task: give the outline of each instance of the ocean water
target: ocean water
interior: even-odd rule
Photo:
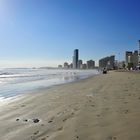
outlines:
[[[31,69],[25,68],[23,69],[0,69],[0,97],[1,99],[5,99],[26,93],[34,91],[38,89],[40,89],[47,88],[52,86],[66,83],[75,81],[86,78],[100,73],[96,70],[69,70],[51,69]]]

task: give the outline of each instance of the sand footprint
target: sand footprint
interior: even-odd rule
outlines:
[[[74,140],[77,139],[79,139],[79,136],[75,136]]]
[[[126,115],[129,111],[130,110],[124,110],[124,112]]]
[[[45,136],[44,138],[41,138],[41,140],[46,140]]]
[[[34,131],[34,135],[35,135],[39,134],[39,130],[35,132]]]
[[[57,129],[58,131],[62,131],[63,130],[63,126]]]
[[[50,122],[49,120],[48,123],[52,123],[54,121],[55,117],[54,116],[50,118]]]
[[[74,117],[75,113],[73,111],[72,113],[66,116],[63,120],[63,122],[64,122],[73,117]]]
[[[106,139],[109,140],[116,140],[118,138],[114,136],[110,136]]]

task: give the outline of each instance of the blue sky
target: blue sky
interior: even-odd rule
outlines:
[[[103,57],[110,55],[115,54],[117,59],[124,60],[124,54],[126,50],[134,50],[138,48],[138,44],[137,42],[140,38],[140,6],[139,8],[140,2],[139,0],[0,0],[0,67],[19,67],[46,66],[56,66],[60,63],[62,63],[65,61],[72,61],[73,50],[77,47],[80,51],[80,58],[85,61],[89,59],[98,60]]]

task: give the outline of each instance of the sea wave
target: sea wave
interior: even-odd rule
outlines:
[[[61,84],[70,82],[89,77],[93,75],[99,74],[100,73],[96,70],[66,70],[42,69],[6,69],[2,71],[0,71],[0,97],[7,97],[19,95],[19,94],[39,89]]]
[[[13,75],[15,73],[3,72],[1,73],[0,74],[1,75]]]

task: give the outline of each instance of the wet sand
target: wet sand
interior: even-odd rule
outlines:
[[[109,72],[108,74],[95,76],[78,82],[57,86],[49,89],[45,91],[40,91],[39,93],[35,93],[27,94],[22,98],[13,102],[9,103],[4,106],[0,106],[0,140],[140,140],[140,77],[140,73],[130,72]]]

